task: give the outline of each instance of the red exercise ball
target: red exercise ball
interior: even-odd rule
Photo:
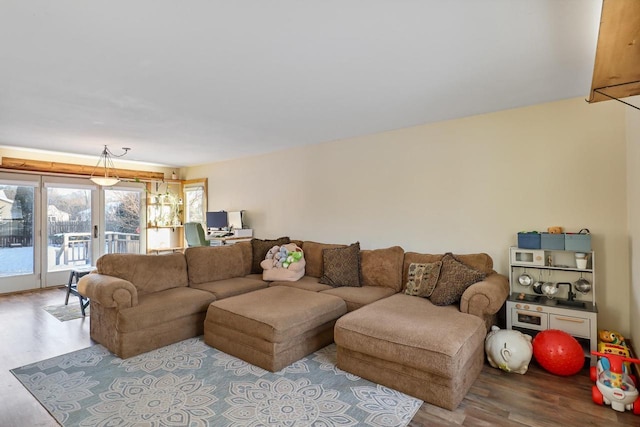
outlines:
[[[562,330],[548,329],[537,334],[532,343],[533,347],[533,354],[537,362],[546,370],[554,374],[562,376],[569,376],[578,373],[582,368],[584,364],[585,358],[582,347],[576,339]]]

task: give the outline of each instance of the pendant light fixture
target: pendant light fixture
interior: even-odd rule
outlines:
[[[112,186],[118,183],[120,180],[116,173],[115,168],[113,164],[112,157],[123,157],[131,148],[121,148],[125,151],[119,155],[114,155],[105,144],[104,148],[95,167],[89,179],[96,184],[102,186]],[[104,172],[104,176],[100,175],[95,175],[96,171],[102,162]]]

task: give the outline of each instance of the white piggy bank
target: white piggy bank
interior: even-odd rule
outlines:
[[[485,340],[485,349],[490,365],[495,368],[498,368],[506,372],[513,372],[521,374],[526,373],[529,364],[532,357],[532,337],[515,330],[502,330],[496,326],[492,326],[491,330],[488,334]]]

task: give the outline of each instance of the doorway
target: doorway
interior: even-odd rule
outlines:
[[[38,238],[40,214],[40,178],[31,175],[8,173],[0,173],[0,293],[12,292],[32,289],[40,287],[40,243]]]
[[[70,269],[95,265],[97,258],[106,253],[146,253],[146,243],[143,226],[146,222],[144,188],[142,183],[122,183],[117,186],[101,188],[83,178],[74,178],[25,175],[8,173],[0,175],[0,293],[11,292],[67,284]]]

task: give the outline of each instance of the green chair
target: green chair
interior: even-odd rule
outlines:
[[[185,236],[187,243],[189,247],[205,246],[209,246],[209,242],[206,240],[204,230],[200,222],[188,222],[184,224],[185,232]]]

